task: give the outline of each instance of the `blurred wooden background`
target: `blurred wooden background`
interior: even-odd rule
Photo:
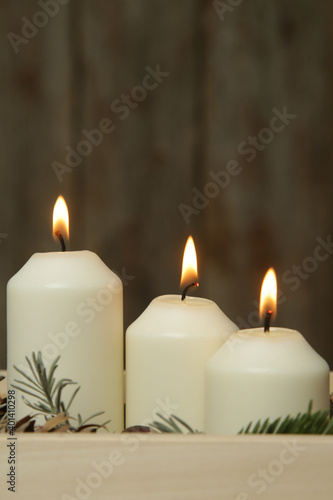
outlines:
[[[242,326],[253,320],[263,275],[271,265],[276,269],[284,301],[279,308],[276,324],[300,330],[312,345],[333,367],[333,334],[330,313],[333,303],[333,256],[326,249],[325,260],[315,262],[313,255],[319,238],[328,241],[332,231],[333,43],[332,34],[333,8],[331,0],[248,0],[112,0],[39,0],[2,0],[0,22],[2,37],[0,57],[1,162],[0,173],[0,297],[1,327],[0,368],[5,366],[5,285],[34,252],[59,251],[51,232],[52,207],[59,193],[64,195],[69,205],[71,226],[70,249],[92,249],[111,268],[132,277],[124,288],[125,328],[142,312],[156,295],[178,293],[183,248],[188,235],[192,233],[197,247],[201,288],[195,293],[214,300],[230,318]],[[81,131],[96,129],[103,118],[111,119],[115,127],[71,172],[65,172],[61,183],[51,165],[55,162],[65,164],[66,146],[74,149],[85,138]],[[190,216],[188,225],[179,209],[181,203],[193,208],[194,189],[213,193],[211,172],[220,173],[232,159],[238,162],[240,173],[231,177],[229,184],[208,201],[207,207]],[[145,92],[134,88],[143,85],[148,68],[168,73],[156,87]],[[278,132],[267,131],[275,110],[283,111],[296,116]],[[254,155],[245,152],[249,136],[262,138]],[[132,94],[126,111],[118,111],[125,94]],[[41,27],[29,31],[27,20]],[[300,272],[299,282],[290,279]]]

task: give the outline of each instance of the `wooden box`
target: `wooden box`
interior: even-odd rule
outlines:
[[[7,490],[8,458],[11,438],[6,435],[0,435],[0,498],[21,500],[71,500],[76,499],[117,500],[249,500],[262,497],[266,500],[329,500],[333,495],[333,436],[274,436],[264,435],[260,436],[168,435],[120,434],[109,435],[102,432],[95,434],[58,435],[52,434],[18,434],[15,445],[16,461],[16,483],[15,494]]]

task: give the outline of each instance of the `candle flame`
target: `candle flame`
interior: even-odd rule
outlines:
[[[53,234],[55,239],[57,239],[56,232],[60,232],[63,237],[69,238],[69,218],[68,209],[65,201],[63,197],[59,196],[55,204],[53,212]]]
[[[189,236],[185,246],[184,254],[183,258],[181,278],[181,287],[182,287],[192,282],[196,282],[198,278],[197,264],[197,260],[195,247],[194,242],[192,236]]]
[[[272,311],[272,317],[274,318],[276,314],[277,304],[277,281],[275,272],[273,268],[270,268],[267,272],[264,278],[261,290],[260,301],[260,312],[261,316],[265,316],[268,311]]]

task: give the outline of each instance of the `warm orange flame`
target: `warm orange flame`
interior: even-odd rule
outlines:
[[[268,311],[272,311],[272,317],[275,317],[276,313],[277,293],[277,284],[276,275],[274,269],[270,268],[267,272],[264,278],[261,290],[260,301],[260,312],[261,316],[265,316]]]
[[[59,196],[55,204],[53,212],[53,234],[55,238],[57,238],[55,234],[58,230],[62,236],[68,239],[69,237],[69,218],[68,209],[65,201],[63,197]]]
[[[196,282],[198,278],[197,265],[197,260],[195,247],[193,239],[190,235],[185,246],[182,267],[181,282],[181,286],[184,286],[192,282]]]

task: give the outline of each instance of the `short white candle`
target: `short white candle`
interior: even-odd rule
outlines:
[[[206,398],[205,411],[206,415],[205,432],[216,434],[236,434],[251,422],[255,423],[268,417],[272,420],[289,415],[296,416],[298,412],[306,412],[310,401],[313,400],[313,411],[329,409],[329,367],[325,360],[313,349],[299,332],[283,328],[270,328],[269,332],[264,332],[264,327],[255,329],[241,330],[231,335],[227,341],[208,361],[206,367]]]
[[[32,352],[41,351],[45,363],[48,367],[57,356],[61,355],[55,375],[56,379],[68,377],[81,386],[70,409],[70,414],[76,417],[79,412],[84,419],[99,411],[105,411],[102,416],[94,418],[93,422],[102,422],[111,419],[108,429],[120,432],[123,428],[123,339],[122,282],[101,260],[96,254],[89,251],[77,251],[73,252],[35,253],[18,273],[10,279],[7,289],[7,334],[8,352],[7,356],[9,385],[14,384],[14,379],[25,380],[12,366],[16,365],[30,375],[25,356],[31,358]],[[16,420],[34,411],[23,403],[20,392],[16,390]],[[66,403],[76,386],[69,386],[63,390],[63,398]],[[34,397],[26,395],[27,399],[33,401]]]
[[[201,298],[187,297],[182,301],[180,295],[165,295],[154,299],[143,313],[128,329],[126,335],[126,426],[149,424],[155,419],[158,412],[164,415],[175,414],[196,429],[202,431],[204,427],[204,373],[206,361],[226,340],[232,332],[237,331],[237,326],[231,322],[213,301]]]

